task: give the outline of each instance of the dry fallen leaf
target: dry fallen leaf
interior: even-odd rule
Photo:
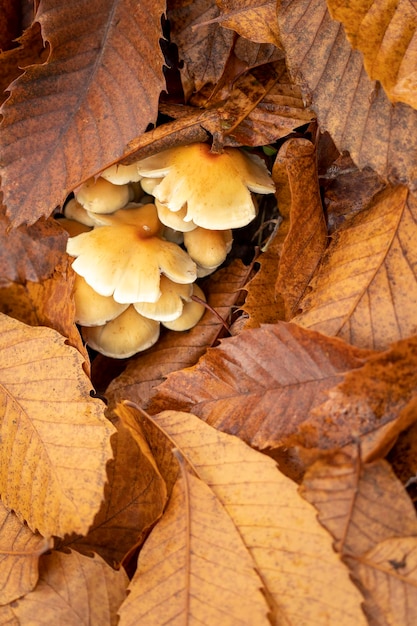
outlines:
[[[84,556],[74,551],[67,553],[54,551],[41,557],[39,582],[33,591],[11,605],[13,615],[19,620],[19,624],[38,626],[49,624],[76,626],[87,624],[94,626],[117,626],[117,610],[125,597],[128,580],[124,570],[115,571],[98,556],[90,557]]]
[[[417,303],[417,275],[415,269],[416,252],[414,242],[417,235],[417,199],[402,186],[382,190],[367,208],[348,221],[333,235],[332,240],[315,275],[310,283],[310,290],[300,302],[301,313],[291,320],[302,326],[341,338],[362,348],[385,349],[393,342],[415,333],[417,329],[415,310]]]
[[[327,338],[317,333],[310,333],[295,325],[282,322],[273,325],[265,325],[260,328],[241,332],[237,337],[223,340],[220,346],[208,350],[195,367],[172,373],[158,388],[154,397],[146,408],[152,413],[165,409],[190,410],[216,428],[237,435],[252,445],[261,449],[278,446],[289,436],[296,431],[313,410],[327,398],[327,391],[337,384],[345,372],[361,366],[369,352],[359,350],[340,341]]]
[[[65,339],[54,330],[43,327],[32,328],[2,314],[0,318],[1,331],[0,336],[1,431],[2,445],[0,459],[0,488],[3,502],[27,522],[30,528],[46,537],[53,535],[61,536],[72,531],[85,533],[91,523],[103,497],[103,486],[106,479],[105,463],[111,457],[110,436],[114,429],[104,416],[102,402],[90,397],[91,385],[82,368],[82,358],[75,349],[65,345]]]
[[[262,0],[229,0],[218,0],[217,4],[220,10],[220,17],[219,21],[223,27],[232,29],[247,39],[259,43],[270,43],[280,47],[279,33],[276,18],[276,3],[272,0],[266,2]]]
[[[173,489],[169,504],[162,518],[147,540],[139,556],[138,568],[128,588],[129,594],[120,609],[120,626],[153,625],[165,623],[197,623],[230,625],[235,624],[270,625],[267,615],[269,607],[261,591],[262,581],[255,571],[253,562],[234,523],[209,487],[185,469],[185,461],[180,461],[181,473]]]
[[[349,578],[347,570],[333,551],[330,537],[318,522],[314,508],[299,496],[296,484],[278,471],[274,462],[266,456],[250,448],[239,439],[215,430],[191,414],[166,411],[152,418],[158,428],[162,430],[215,495],[235,525],[251,557],[265,588],[274,624],[295,624],[305,626],[313,624],[365,625],[366,621],[361,609],[361,596]],[[131,411],[141,420],[139,411],[132,406]]]
[[[417,83],[416,65],[417,61],[417,14],[415,6],[407,0],[400,0],[399,2],[378,4],[373,2],[363,3],[335,0],[327,0],[331,17],[343,23],[346,34],[352,47],[361,51],[364,56],[364,66],[371,79],[379,81],[392,102],[403,102],[417,109],[416,87]]]
[[[1,173],[5,203],[13,224],[33,223],[42,216],[49,216],[57,205],[61,205],[68,193],[80,183],[120,157],[126,144],[156,119],[158,98],[164,86],[162,69],[163,58],[159,43],[161,36],[161,16],[165,8],[165,2],[145,0],[139,4],[131,0],[106,1],[84,0],[75,5],[47,0],[40,4],[35,18],[41,25],[43,39],[51,45],[48,63],[31,66],[12,84],[10,96],[0,109],[3,117],[0,138],[2,161]]]
[[[38,579],[38,563],[40,555],[51,547],[50,542],[38,533],[34,533],[0,502],[0,605],[5,605],[30,592],[35,586]],[[0,623],[4,624],[0,616]]]

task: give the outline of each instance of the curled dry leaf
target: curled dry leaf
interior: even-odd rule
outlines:
[[[416,189],[417,173],[417,111],[400,102],[393,106],[382,89],[368,77],[364,68],[362,54],[358,51],[352,51],[341,24],[331,19],[325,0],[286,0],[281,2],[278,17],[280,33],[290,73],[302,89],[305,101],[317,114],[319,125],[322,131],[328,130],[340,152],[349,151],[356,164],[361,168],[369,166],[383,177],[395,183],[408,184],[412,189]]]
[[[129,595],[120,608],[120,626],[153,625],[167,622],[229,624],[270,625],[267,615],[269,607],[261,591],[262,581],[255,571],[254,564],[234,523],[218,499],[208,486],[185,469],[185,462],[180,460],[181,473],[173,489],[169,503],[163,517],[147,540],[139,555],[137,570],[129,586]]]
[[[101,170],[121,155],[126,144],[157,118],[157,101],[164,84],[162,69],[163,57],[159,45],[161,34],[161,16],[165,8],[165,2],[121,0],[116,1],[83,0],[75,6],[62,1],[48,0],[39,4],[36,19],[41,25],[43,39],[51,45],[47,64],[30,66],[12,85],[10,96],[0,109],[3,116],[0,144],[2,155],[1,173],[8,213],[14,225],[34,223],[39,217],[49,215],[79,183]],[[31,166],[26,166],[29,153]]]
[[[103,486],[106,479],[105,463],[111,457],[110,436],[114,429],[104,416],[102,402],[90,397],[91,385],[82,368],[82,358],[75,349],[65,345],[65,339],[55,331],[44,327],[33,328],[1,314],[0,370],[2,417],[1,423],[0,488],[3,502],[28,523],[29,527],[47,537],[53,535],[62,536],[68,532],[86,532],[98,509],[103,495]]]
[[[239,439],[215,430],[191,414],[167,411],[151,418],[192,466],[202,481],[208,485],[235,525],[262,580],[271,609],[272,623],[322,624],[329,623],[357,626],[367,624],[361,609],[361,596],[349,578],[347,570],[333,550],[330,537],[317,521],[315,509],[298,495],[296,484],[279,472],[271,459],[250,448]],[[130,408],[140,418],[140,412]]]
[[[296,325],[281,322],[274,325],[265,325],[260,328],[241,332],[237,337],[223,340],[220,346],[208,350],[205,356],[192,368],[170,374],[158,388],[147,409],[152,413],[168,408],[192,411],[209,424],[221,430],[237,435],[252,445],[262,449],[279,446],[308,418],[311,411],[326,399],[328,390],[335,386],[346,371],[360,366],[369,353],[316,333],[307,332]]]
[[[416,249],[414,243],[417,236],[417,199],[403,187],[388,188],[378,194],[366,209],[347,222],[335,233],[319,267],[310,283],[310,290],[300,302],[301,313],[292,319],[295,323],[330,335],[338,336],[362,348],[385,349],[393,342],[415,333],[417,329],[415,314],[417,299]]]
[[[417,60],[417,12],[414,4],[404,0],[391,4],[366,3],[362,4],[337,0],[328,0],[329,11],[333,18],[343,23],[346,34],[352,47],[360,50],[364,56],[364,66],[370,78],[381,83],[391,102],[403,102],[417,109],[416,85],[417,81],[417,74],[416,70]]]
[[[276,16],[277,6],[274,0],[266,2],[261,0],[252,0],[249,2],[246,0],[235,0],[229,1],[219,0],[217,3],[220,9],[220,22],[223,27],[232,29],[247,39],[259,43],[270,43],[280,47],[280,41]]]
[[[284,301],[285,307],[286,319],[290,320],[297,311],[299,301],[303,295],[312,276],[320,261],[327,243],[327,230],[322,207],[318,182],[317,163],[317,157],[314,145],[308,140],[301,138],[297,138],[286,141],[279,151],[273,169],[283,168],[287,174],[289,190],[291,197],[291,206],[289,216],[290,222],[288,234],[284,241],[275,288]],[[276,172],[278,179],[285,178],[280,173]],[[278,188],[277,195],[279,201],[281,192]]]
[[[41,557],[40,564],[39,580],[35,590],[13,604],[12,609],[13,615],[19,620],[19,624],[30,624],[34,626],[49,624],[75,625],[82,623],[100,626],[117,626],[117,610],[125,598],[128,579],[123,569],[115,571],[98,556],[88,557],[75,552],[65,553],[55,551]]]
[[[0,595],[0,605],[5,605],[30,592],[36,585],[38,578],[38,563],[40,555],[51,547],[51,542],[37,533],[33,533],[26,525],[19,520],[15,514],[0,503]],[[0,623],[4,623],[2,619],[0,615]]]
[[[163,512],[167,499],[167,489],[147,444],[140,432],[130,432],[116,416],[112,416],[112,421],[118,430],[111,438],[114,458],[107,464],[107,481],[104,488],[104,499],[98,512],[86,535],[66,537],[60,545],[77,549],[82,552],[96,552],[111,565],[120,564],[132,547],[139,544],[143,533],[156,522]],[[123,406],[118,406],[117,411],[123,411]]]

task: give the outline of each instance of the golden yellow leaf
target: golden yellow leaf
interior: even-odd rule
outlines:
[[[88,557],[75,552],[65,553],[55,551],[41,557],[39,582],[33,591],[14,603],[11,608],[19,623],[34,626],[48,625],[65,626],[79,626],[83,624],[102,626],[115,626],[117,622],[117,610],[125,597],[128,580],[124,570],[115,571],[98,556]]]
[[[358,0],[327,0],[331,17],[343,23],[346,34],[352,46],[363,52],[365,69],[372,80],[377,80],[382,84],[391,102],[403,102],[417,109],[417,11],[414,3],[407,0],[399,0],[380,2],[369,0],[358,2]]]
[[[50,548],[50,541],[38,534],[34,533],[0,502],[0,605],[5,605],[32,590],[36,585],[38,578],[38,561],[41,554]]]
[[[91,385],[82,368],[83,361],[77,350],[65,344],[65,339],[54,330],[43,327],[30,327],[2,314],[0,318],[0,408],[2,445],[0,455],[0,488],[3,502],[28,523],[29,527],[47,537],[53,535],[61,536],[72,531],[85,533],[91,523],[103,497],[103,486],[106,479],[105,463],[111,456],[110,435],[115,429],[104,416],[102,401],[90,397]]]
[[[361,608],[361,595],[349,578],[347,570],[333,550],[331,538],[318,522],[314,508],[299,496],[296,484],[279,472],[273,460],[250,448],[239,439],[215,430],[191,414],[169,411],[165,411],[152,418],[195,469],[199,477],[209,486],[236,526],[262,580],[272,612],[272,623],[277,624],[294,624],[308,626],[312,624],[366,625]],[[131,411],[140,419],[138,410],[132,407]]]
[[[385,349],[393,342],[415,333],[417,329],[416,311],[417,295],[416,248],[414,244],[417,237],[417,199],[403,187],[399,186],[382,191],[367,208],[350,220],[333,235],[333,239],[315,275],[310,283],[310,291],[300,302],[301,313],[291,320],[305,327],[330,335],[339,337],[362,348]]]
[[[137,571],[129,587],[129,594],[120,610],[120,626],[155,625],[166,623],[185,624],[196,623],[230,625],[245,624],[249,626],[270,624],[267,615],[269,607],[261,591],[262,582],[255,571],[253,562],[232,520],[209,487],[193,475],[187,472],[181,460],[181,474],[173,489],[170,501],[162,519],[154,529],[140,552]]]

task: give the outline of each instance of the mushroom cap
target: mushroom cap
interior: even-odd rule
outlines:
[[[184,303],[182,314],[174,320],[169,322],[162,322],[163,326],[171,330],[180,331],[188,330],[195,326],[201,319],[205,311],[204,305],[191,299],[190,301]],[[205,302],[206,300],[204,293],[200,287],[196,284],[193,284],[193,294]]]
[[[193,282],[196,278],[196,265],[185,251],[176,244],[154,237],[143,238],[135,226],[127,223],[108,226],[103,226],[69,239],[67,243],[67,251],[69,255],[77,257],[72,264],[74,271],[84,277],[86,281],[95,291],[104,296],[113,296],[118,303],[155,302],[160,296],[160,276],[161,272],[177,283],[184,284]]]
[[[190,257],[195,261],[198,266],[209,269],[214,269],[223,263],[231,249],[233,241],[232,230],[210,230],[198,227],[194,231],[184,233],[184,244]]]
[[[112,213],[126,205],[131,200],[131,191],[128,184],[120,185],[116,185],[108,181],[101,177],[95,179],[91,178],[81,185],[74,193],[76,200],[87,210],[96,213]]]
[[[165,276],[161,276],[160,283],[161,297],[154,303],[148,303],[140,302],[132,304],[140,314],[151,319],[165,322],[175,320],[182,314],[184,302],[190,301],[193,290],[192,284],[179,284],[172,281]]]
[[[143,191],[147,194],[153,195],[153,191],[156,186],[157,185],[161,182],[162,178],[161,177],[155,178],[141,177],[141,183],[140,183]]]
[[[94,220],[90,216],[85,208],[74,198],[72,198],[66,203],[64,207],[63,212],[66,218],[76,221],[87,226],[92,227],[95,225]]]
[[[249,190],[259,193],[274,193],[275,186],[263,161],[257,157],[249,156],[236,148],[225,148],[223,154],[214,154],[207,143],[196,143],[169,149],[137,162],[138,172],[145,177],[163,177],[162,181],[155,186],[152,193],[158,201],[174,212],[186,207],[185,221],[192,221],[197,225],[208,229],[223,230],[245,226],[256,217],[256,208]]]
[[[138,172],[137,168],[136,163],[133,163],[129,165],[116,164],[109,167],[102,171],[100,175],[103,178],[116,185],[126,184],[130,182],[137,182],[141,180],[142,176]]]
[[[179,211],[172,211],[167,207],[155,199],[155,204],[160,221],[166,226],[174,230],[181,232],[186,232],[194,230],[198,226],[191,220],[187,222],[184,219],[187,213],[186,207],[182,207]]]
[[[82,326],[95,326],[102,325],[113,319],[122,313],[130,305],[118,303],[110,296],[103,296],[97,293],[80,275],[76,274],[73,294],[75,305],[75,321]]]
[[[75,220],[64,217],[61,217],[56,220],[64,229],[68,233],[70,237],[73,237],[84,232],[88,232],[92,229],[88,226]]]
[[[82,327],[81,332],[84,340],[90,347],[104,355],[113,358],[127,358],[139,352],[147,349],[156,343],[159,337],[160,327],[159,322],[145,318],[136,311],[133,306],[129,306],[127,309],[114,319],[103,325],[88,327]]]
[[[96,226],[108,226],[126,224],[131,225],[137,228],[140,237],[147,237],[156,235],[163,231],[163,226],[158,217],[157,209],[153,203],[144,205],[136,203],[129,203],[123,208],[111,214],[94,214],[92,211],[87,213],[92,216]]]

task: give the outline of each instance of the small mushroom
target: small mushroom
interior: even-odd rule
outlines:
[[[185,221],[192,221],[197,225],[207,229],[224,230],[245,226],[256,217],[256,208],[250,191],[267,194],[275,192],[275,185],[263,161],[258,157],[246,153],[236,148],[225,148],[223,154],[214,154],[207,143],[197,143],[169,149],[137,162],[138,172],[145,178],[155,178],[162,177],[162,181],[154,187],[152,193],[159,202],[174,212],[186,207]]]
[[[162,178],[147,178],[141,177],[141,179],[140,183],[143,190],[146,194],[153,195],[153,191],[156,186],[161,182]]]
[[[176,244],[164,240],[155,236],[145,237],[136,226],[128,223],[119,223],[95,228],[91,231],[68,239],[67,251],[70,256],[76,257],[72,265],[75,272],[84,277],[86,281],[95,291],[104,296],[113,296],[118,303],[148,302],[156,302],[160,296],[160,273],[164,274],[173,281],[182,284],[192,283],[196,278],[196,266],[188,254]]]
[[[58,217],[56,221],[60,224],[63,229],[68,233],[71,238],[79,234],[90,231],[92,227],[86,226],[86,225],[75,220],[64,217]]]
[[[73,293],[75,305],[75,322],[83,326],[97,326],[102,325],[113,319],[122,313],[130,305],[118,303],[110,296],[103,296],[97,293],[91,286],[87,284],[84,278],[76,273]]]
[[[198,227],[194,231],[184,233],[184,244],[190,257],[195,261],[197,265],[204,269],[209,269],[213,270],[223,263],[231,249],[233,242],[232,230],[210,230]]]
[[[76,200],[87,210],[96,213],[111,213],[125,206],[131,199],[131,191],[128,184],[120,185],[116,185],[101,177],[95,179],[91,178],[81,185],[74,193]]]
[[[193,328],[201,319],[205,311],[205,306],[197,301],[190,299],[191,300],[184,303],[183,312],[179,317],[172,321],[166,322],[167,321],[162,322],[163,326],[171,330],[178,331],[184,331]],[[202,290],[195,282],[193,285],[193,294],[205,302],[206,300],[205,296]]]
[[[189,302],[193,292],[193,288],[192,284],[179,284],[172,281],[165,276],[161,276],[160,283],[161,297],[154,303],[148,303],[140,302],[132,304],[140,314],[151,319],[163,322],[168,322],[176,319],[182,314],[183,310],[184,302]]]
[[[71,220],[74,220],[89,227],[93,227],[95,225],[93,219],[89,215],[86,209],[74,198],[71,198],[65,205],[63,210],[65,217]]]
[[[153,203],[144,205],[136,203],[129,203],[123,208],[111,214],[96,214],[89,211],[88,213],[92,218],[96,226],[103,226],[120,225],[125,224],[134,226],[138,231],[140,237],[148,237],[156,235],[163,231],[163,226],[158,217],[157,209]]]
[[[82,327],[81,331],[84,341],[93,349],[108,357],[121,359],[130,357],[137,353],[147,349],[156,343],[159,337],[160,327],[159,322],[143,317],[137,312],[133,306],[129,306],[127,309],[114,319],[103,325],[88,327]]]
[[[130,182],[137,182],[141,180],[142,176],[138,172],[136,163],[128,165],[116,164],[107,168],[100,173],[101,177],[112,183],[116,185],[121,185],[126,184]]]

